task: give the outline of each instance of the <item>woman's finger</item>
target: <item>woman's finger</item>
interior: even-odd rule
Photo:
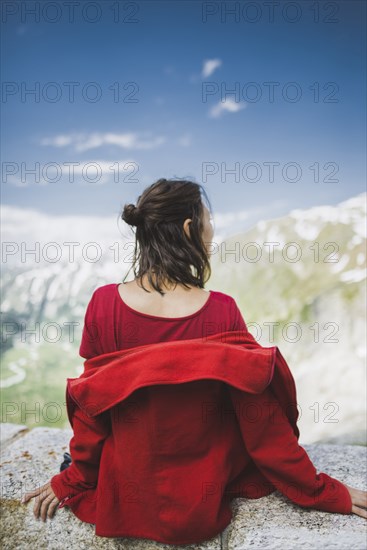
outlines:
[[[367,519],[367,511],[363,509],[358,507],[358,506],[353,505],[352,508],[352,513],[353,513],[357,515],[366,519]]]
[[[59,503],[60,502],[58,498],[56,496],[51,502],[48,509],[48,517],[50,518],[54,517],[56,511]]]
[[[367,507],[367,491],[351,487],[347,485],[345,485],[348,490],[350,494],[351,498],[353,504],[359,506]]]
[[[21,500],[22,503],[26,503],[29,499],[34,497],[39,494],[42,490],[42,487],[39,487],[33,491],[25,493]]]
[[[48,487],[50,486],[50,482],[47,482],[47,483],[43,485],[36,488],[35,490],[25,493],[21,500],[22,503],[26,503],[29,499],[34,497],[38,495],[44,490]]]
[[[45,523],[47,515],[49,506],[53,500],[54,498],[55,497],[51,494],[44,498],[41,504],[40,513],[41,518]]]
[[[41,506],[44,499],[48,497],[49,491],[48,484],[44,485],[46,486],[41,487],[41,489],[40,493],[36,495],[35,499],[34,512],[35,517],[38,518],[39,516]]]
[[[42,499],[39,494],[35,496],[35,499],[33,511],[35,518],[38,519],[39,515],[40,508],[42,501]]]
[[[354,503],[358,506],[360,506],[367,507],[367,491],[356,489],[355,492],[355,499]]]

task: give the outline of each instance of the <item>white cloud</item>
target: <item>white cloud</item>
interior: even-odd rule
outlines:
[[[102,243],[107,240],[112,244],[119,235],[115,215],[104,216],[64,215],[50,215],[35,208],[22,208],[9,205],[1,205],[0,211],[2,215],[4,236],[7,241],[14,242],[33,242],[34,249],[34,242],[47,242],[54,241],[61,244],[70,241],[78,241]],[[70,238],[74,235],[75,238]]]
[[[79,166],[75,166],[74,171],[75,176],[74,181],[84,185],[101,185],[113,182],[117,183],[124,181],[124,178],[130,175],[132,176],[138,164],[137,162],[128,159],[116,161],[110,161],[91,159],[79,163]]]
[[[219,213],[215,214],[215,225],[221,228],[226,228],[235,222],[244,220],[248,219],[250,215],[250,211],[246,210],[241,211],[225,213]]]
[[[215,233],[213,240],[218,243],[228,237],[248,230],[258,223],[260,231],[261,229],[261,225],[267,221],[273,219],[274,209],[278,212],[288,207],[288,201],[281,199],[275,201],[268,205],[223,213],[214,211]]]
[[[134,174],[139,166],[137,162],[131,159],[113,160],[114,161],[91,159],[90,160],[74,161],[72,165],[65,162],[59,162],[57,167],[49,168],[45,171],[45,175],[41,164],[35,175],[27,175],[22,173],[22,169],[15,175],[8,175],[5,182],[18,187],[43,186],[54,183],[54,179],[59,173],[61,181],[83,185],[101,185],[109,183],[116,183],[123,182],[129,175],[134,178]]]
[[[69,145],[72,144],[73,140],[72,136],[68,135],[58,135],[60,136],[56,136],[53,138],[45,138],[41,140],[41,145],[50,145],[56,147],[64,147]]]
[[[40,144],[44,146],[63,147],[70,145],[74,148],[75,152],[82,152],[107,145],[114,145],[126,149],[142,149],[146,150],[158,147],[166,141],[164,137],[160,136],[152,137],[143,137],[136,133],[122,133],[118,134],[110,133],[100,133],[96,132],[89,134],[72,134],[60,135],[50,138],[45,138],[41,139]]]
[[[231,98],[227,98],[224,102],[220,101],[215,105],[211,109],[209,113],[209,117],[213,118],[217,118],[221,116],[225,112],[237,112],[243,109],[248,105],[244,102],[236,102]]]
[[[222,65],[222,61],[219,59],[213,59],[209,60],[205,60],[203,64],[202,75],[203,78],[208,77],[218,68]]]
[[[184,134],[186,135],[182,135],[179,139],[178,137],[178,144],[183,147],[188,147],[192,145],[191,136],[188,134]]]

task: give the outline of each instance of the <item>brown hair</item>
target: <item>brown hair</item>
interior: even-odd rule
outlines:
[[[147,188],[138,198],[136,206],[132,204],[125,204],[121,217],[128,225],[136,226],[135,245],[132,268],[136,278],[141,278],[147,273],[150,285],[162,295],[161,283],[165,280],[174,283],[180,283],[187,287],[189,285],[202,288],[211,275],[211,271],[208,254],[202,238],[203,226],[203,207],[202,196],[206,199],[208,211],[212,211],[208,197],[202,185],[188,180],[168,180],[161,178]],[[191,218],[190,229],[190,239],[186,234],[182,225],[186,218]],[[152,279],[152,271],[155,275],[156,281]]]

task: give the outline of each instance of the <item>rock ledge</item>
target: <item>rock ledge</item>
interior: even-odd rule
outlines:
[[[20,503],[21,495],[46,482],[59,471],[59,466],[63,459],[63,451],[68,450],[72,433],[71,429],[35,428],[30,430],[24,425],[1,423],[1,536],[1,549],[6,550],[27,550],[34,547],[47,550],[70,549],[169,550],[244,550],[248,548],[266,550],[293,550],[300,547],[304,549],[367,550],[367,521],[354,514],[346,515],[301,508],[277,491],[270,495],[256,500],[236,499],[232,500],[233,518],[231,524],[218,536],[209,541],[193,545],[175,546],[144,539],[119,538],[115,540],[94,535],[94,526],[79,521],[67,507],[57,511],[54,519],[44,522],[36,520],[33,514],[34,498],[25,505]],[[306,444],[302,447],[307,451],[318,472],[324,472],[351,486],[366,490],[367,447],[356,445]]]

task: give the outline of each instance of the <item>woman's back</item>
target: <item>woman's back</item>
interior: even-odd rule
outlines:
[[[156,292],[148,293],[141,289],[132,288],[133,282],[126,285],[111,283],[95,289],[86,311],[82,339],[79,352],[80,356],[87,359],[101,354],[152,343],[193,338],[202,338],[229,330],[242,330],[247,332],[247,326],[235,301],[230,295],[217,291],[206,291],[195,289],[189,290],[186,299],[181,290],[176,294],[167,295],[163,298]],[[167,302],[163,303],[167,297]]]
[[[153,289],[150,289],[145,280],[144,285],[150,292],[145,291],[138,283],[136,279],[132,281],[123,283],[118,286],[118,291],[124,303],[136,311],[157,317],[172,318],[184,317],[195,313],[201,309],[209,298],[210,292],[200,288],[185,288],[178,285],[163,296]]]

